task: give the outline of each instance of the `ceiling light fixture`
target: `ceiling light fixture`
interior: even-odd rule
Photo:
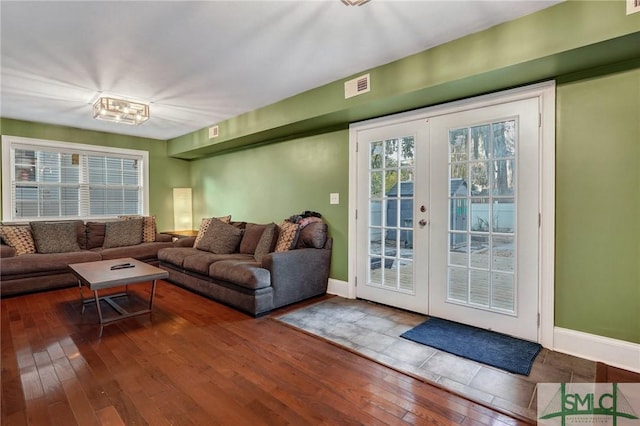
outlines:
[[[342,3],[348,6],[360,6],[370,1],[371,0],[341,0]]]
[[[136,102],[129,100],[104,96],[106,97],[99,97],[93,105],[93,118],[113,122],[134,125],[139,125],[148,120],[150,116],[149,111],[149,107],[147,104]]]

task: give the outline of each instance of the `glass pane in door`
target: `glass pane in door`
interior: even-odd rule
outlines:
[[[413,177],[415,173],[414,154],[414,137],[403,137],[369,142],[369,207],[368,276],[367,285],[400,292],[413,293],[415,289],[413,275],[413,238],[414,208]]]
[[[516,138],[516,120],[505,120],[449,130],[449,202],[447,301],[481,309],[511,314],[516,314],[515,245],[516,196],[515,192]]]

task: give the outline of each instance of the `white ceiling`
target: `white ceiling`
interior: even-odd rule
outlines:
[[[240,1],[2,1],[0,5],[1,67],[0,115],[4,117],[161,139],[169,139],[197,130],[299,93],[349,76],[556,4],[559,0],[473,1],[409,1],[373,0],[361,6],[346,6],[338,0]],[[150,102],[151,120],[139,126],[102,122],[91,118],[91,103],[102,92]]]

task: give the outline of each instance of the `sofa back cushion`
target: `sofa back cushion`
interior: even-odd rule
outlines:
[[[324,247],[327,239],[327,226],[325,223],[316,221],[308,224],[300,229],[297,242],[296,248],[315,248],[319,249]]]
[[[84,221],[82,220],[76,220],[75,219],[77,240],[80,250],[85,250],[86,248],[86,226]]]
[[[254,253],[254,257],[256,261],[261,262],[263,256],[274,251],[276,243],[278,239],[278,226],[274,223],[269,223],[265,228],[256,246]]]
[[[136,245],[142,243],[142,239],[143,219],[132,219],[113,222],[107,222],[105,228],[105,236],[103,246],[103,248],[111,248]]]
[[[74,221],[67,221],[65,222],[30,222],[30,226],[38,253],[63,253],[77,251],[81,250],[78,242],[78,223]]]
[[[104,242],[106,226],[106,223],[102,222],[86,222],[86,249],[92,249],[102,247]]]
[[[0,236],[6,244],[12,247],[15,251],[16,256],[25,254],[36,253],[36,248],[35,243],[33,239],[30,226],[24,225],[17,226],[15,225],[0,225]]]
[[[247,254],[254,254],[259,241],[267,225],[258,224],[250,223],[246,223],[245,229],[240,245],[240,253]]]
[[[214,218],[210,223],[207,230],[201,239],[196,244],[195,248],[217,254],[230,254],[236,252],[243,236],[243,230],[237,227]]]

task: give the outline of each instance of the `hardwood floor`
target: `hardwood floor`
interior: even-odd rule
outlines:
[[[640,373],[636,373],[618,368],[602,363],[598,363],[596,370],[596,382],[605,383],[640,383]]]
[[[514,425],[526,423],[464,399],[286,326],[268,316],[255,319],[164,282],[158,282],[153,316],[133,318],[104,327],[101,335],[94,307],[89,307],[81,315],[78,290],[74,288],[11,298],[1,300],[1,421],[2,425],[212,425],[311,424]],[[147,285],[129,287],[143,299]]]

